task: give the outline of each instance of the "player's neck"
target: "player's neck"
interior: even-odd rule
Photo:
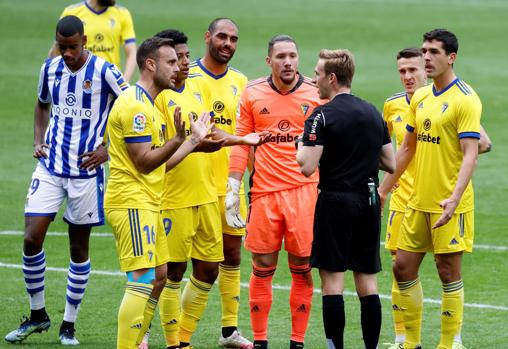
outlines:
[[[155,84],[153,80],[148,78],[141,75],[140,78],[136,84],[143,88],[150,96],[154,102],[161,90],[156,84]]]
[[[456,76],[453,70],[454,69],[449,69],[439,75],[433,78],[433,82],[434,86],[437,91],[440,91],[446,87],[452,82],[456,79]]]
[[[293,80],[290,84],[287,84],[281,80],[278,76],[272,74],[272,81],[277,90],[283,93],[290,91],[295,87],[298,82],[299,78],[299,74],[295,74],[295,76]]]
[[[220,63],[215,60],[208,54],[206,54],[201,60],[202,65],[210,72],[215,75],[220,75],[226,72],[228,65],[229,64]]]
[[[85,0],[89,7],[92,8],[95,12],[99,12],[99,13],[103,11],[108,7],[106,6],[99,5],[97,0]]]
[[[332,89],[331,93],[332,99],[336,96],[342,94],[351,94],[351,89],[352,88],[348,87],[338,85]]]
[[[173,89],[178,90],[180,90],[185,84],[185,80],[187,79],[182,79],[184,80],[177,81],[179,80],[175,81],[175,88]]]
[[[88,55],[91,53],[88,50],[84,49],[78,61],[75,65],[71,66],[67,66],[67,67],[70,71],[74,73],[78,71],[84,66],[88,59]]]

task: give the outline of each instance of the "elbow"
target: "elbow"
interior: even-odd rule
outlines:
[[[311,168],[303,166],[301,166],[300,169],[301,173],[306,177],[309,177],[314,174],[315,170],[316,170],[315,168]]]

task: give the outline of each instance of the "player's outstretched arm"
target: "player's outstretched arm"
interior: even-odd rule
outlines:
[[[213,139],[224,139],[225,141],[224,146],[244,145],[255,146],[261,145],[270,141],[271,133],[268,131],[254,132],[241,136],[231,134],[225,131],[218,128],[214,128],[212,134],[213,132]]]
[[[416,144],[417,140],[415,132],[407,132],[403,142],[395,155],[395,163],[396,161],[395,170],[393,173],[386,173],[378,189],[379,194],[381,202],[381,205],[383,208],[387,195],[396,183],[400,177],[404,172],[411,161],[415,153],[416,149]]]
[[[460,141],[461,149],[463,154],[463,158],[455,187],[451,196],[441,202],[440,206],[443,208],[443,212],[441,216],[432,228],[434,229],[444,225],[450,220],[454,213],[456,208],[460,202],[462,196],[471,179],[477,163],[478,151],[478,139],[474,138],[462,138]]]
[[[44,103],[38,100],[35,106],[34,111],[34,150],[33,157],[38,158],[42,157],[47,158],[46,148],[47,150],[50,146],[44,142],[44,137],[45,131],[47,127],[49,120],[49,111],[51,104],[49,103]]]
[[[180,163],[189,153],[193,152],[196,147],[208,136],[210,131],[213,126],[210,122],[210,118],[208,113],[204,111],[199,118],[195,121],[191,118],[189,118],[190,121],[191,135],[178,149],[170,158],[166,163],[166,171],[170,170]],[[185,137],[185,128],[179,128],[176,123],[177,117],[177,111],[179,114],[181,113],[179,107],[175,111],[175,126],[177,130],[177,134],[182,132],[181,136]]]
[[[481,124],[480,126],[480,139],[478,145],[478,153],[481,154],[486,153],[491,151],[492,147],[492,143],[490,138],[485,130]]]

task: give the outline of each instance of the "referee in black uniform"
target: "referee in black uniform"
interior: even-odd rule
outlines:
[[[314,237],[311,256],[311,266],[319,269],[322,285],[324,326],[329,349],[342,349],[345,320],[343,296],[344,274],[346,270],[353,270],[356,289],[361,303],[361,321],[363,338],[366,349],[377,348],[381,326],[381,304],[378,295],[376,273],[381,270],[380,257],[380,207],[377,189],[379,168],[391,173],[395,170],[395,160],[388,131],[382,117],[373,105],[351,94],[351,85],[355,69],[353,55],[347,50],[321,50],[315,70],[315,82],[319,89],[320,97],[331,101],[316,108],[305,124],[304,134],[298,143],[297,160],[304,175],[309,176],[319,167],[320,177],[319,186],[320,192],[316,206],[314,224]]]

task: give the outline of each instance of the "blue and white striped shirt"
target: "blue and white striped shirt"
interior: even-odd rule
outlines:
[[[41,69],[38,90],[38,98],[43,103],[51,103],[50,120],[45,135],[45,141],[49,146],[48,158],[40,158],[40,162],[45,166],[52,175],[69,178],[88,178],[96,176],[96,170],[90,171],[78,168],[83,160],[78,157],[84,153],[95,150],[103,140],[107,119],[114,102],[122,90],[128,87],[120,71],[112,64],[90,53],[86,62],[79,71],[73,72],[66,66],[61,56],[46,60]]]

